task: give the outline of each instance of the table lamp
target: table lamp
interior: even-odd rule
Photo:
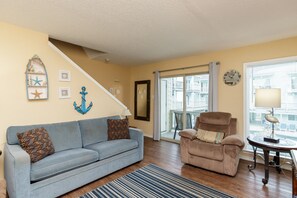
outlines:
[[[274,116],[274,108],[278,108],[281,107],[281,89],[277,88],[271,88],[269,89],[256,89],[255,100],[255,107],[268,107],[272,108],[272,109],[269,114],[267,114],[266,113],[265,118],[268,122],[272,123],[272,132],[270,137],[264,137],[264,141],[270,142],[277,143],[279,142],[279,138],[276,138],[274,132],[274,124],[279,122],[277,118],[275,117]]]
[[[122,119],[123,117],[127,119],[129,118],[127,117],[132,115],[130,111],[128,110],[130,109],[124,109],[124,110],[121,115]]]

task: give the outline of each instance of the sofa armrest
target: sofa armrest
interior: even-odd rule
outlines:
[[[241,147],[239,148],[243,148],[245,144],[243,140],[237,135],[230,135],[228,136],[222,140],[221,144],[224,145],[235,145]]]
[[[9,197],[30,197],[30,175],[31,163],[29,154],[25,151],[18,145],[10,145],[6,143],[4,147],[4,175],[6,180]]]
[[[138,143],[140,151],[140,156],[141,160],[143,159],[144,151],[144,138],[142,130],[135,128],[129,128],[129,130],[130,138],[138,141]]]
[[[195,133],[196,135],[196,130],[194,129],[185,129],[181,131],[180,130],[179,134],[181,137],[190,139],[191,140],[195,139],[196,138]]]

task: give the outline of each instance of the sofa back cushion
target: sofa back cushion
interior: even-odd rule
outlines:
[[[19,144],[18,138],[17,137],[17,133],[22,133],[24,132],[32,129],[44,127],[48,133],[54,146],[56,152],[74,148],[82,148],[82,142],[81,135],[78,123],[77,121],[73,121],[71,122],[67,122],[48,124],[33,125],[19,126],[12,126],[7,129],[6,137],[7,139],[7,143],[10,144]]]
[[[109,140],[108,139],[108,134],[107,132],[108,128],[107,123],[107,119],[120,119],[120,117],[118,116],[113,116],[111,117],[107,117],[91,119],[84,120],[80,120],[79,123],[80,128],[82,137],[83,148],[84,147],[88,145],[97,143],[105,141]]]

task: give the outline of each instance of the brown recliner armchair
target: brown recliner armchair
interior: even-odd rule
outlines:
[[[200,117],[197,117],[195,127],[194,129],[186,129],[178,133],[181,137],[180,143],[181,151],[181,158],[182,162],[220,173],[226,174],[232,176],[236,176],[239,160],[239,152],[244,148],[244,143],[240,137],[236,135],[236,130],[237,118],[231,118],[231,113],[219,112],[205,112],[200,114]],[[224,137],[220,143],[211,143],[199,140],[196,135],[198,129],[199,134],[199,129],[210,131],[220,132],[224,132]]]

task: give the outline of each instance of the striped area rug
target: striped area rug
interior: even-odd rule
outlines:
[[[185,197],[214,198],[231,198],[232,196],[226,194],[216,190],[180,176],[165,170],[153,164],[151,164],[144,167],[124,176],[102,186],[81,196],[80,198],[115,197],[158,197],[162,198],[163,197],[176,197],[180,198]]]

